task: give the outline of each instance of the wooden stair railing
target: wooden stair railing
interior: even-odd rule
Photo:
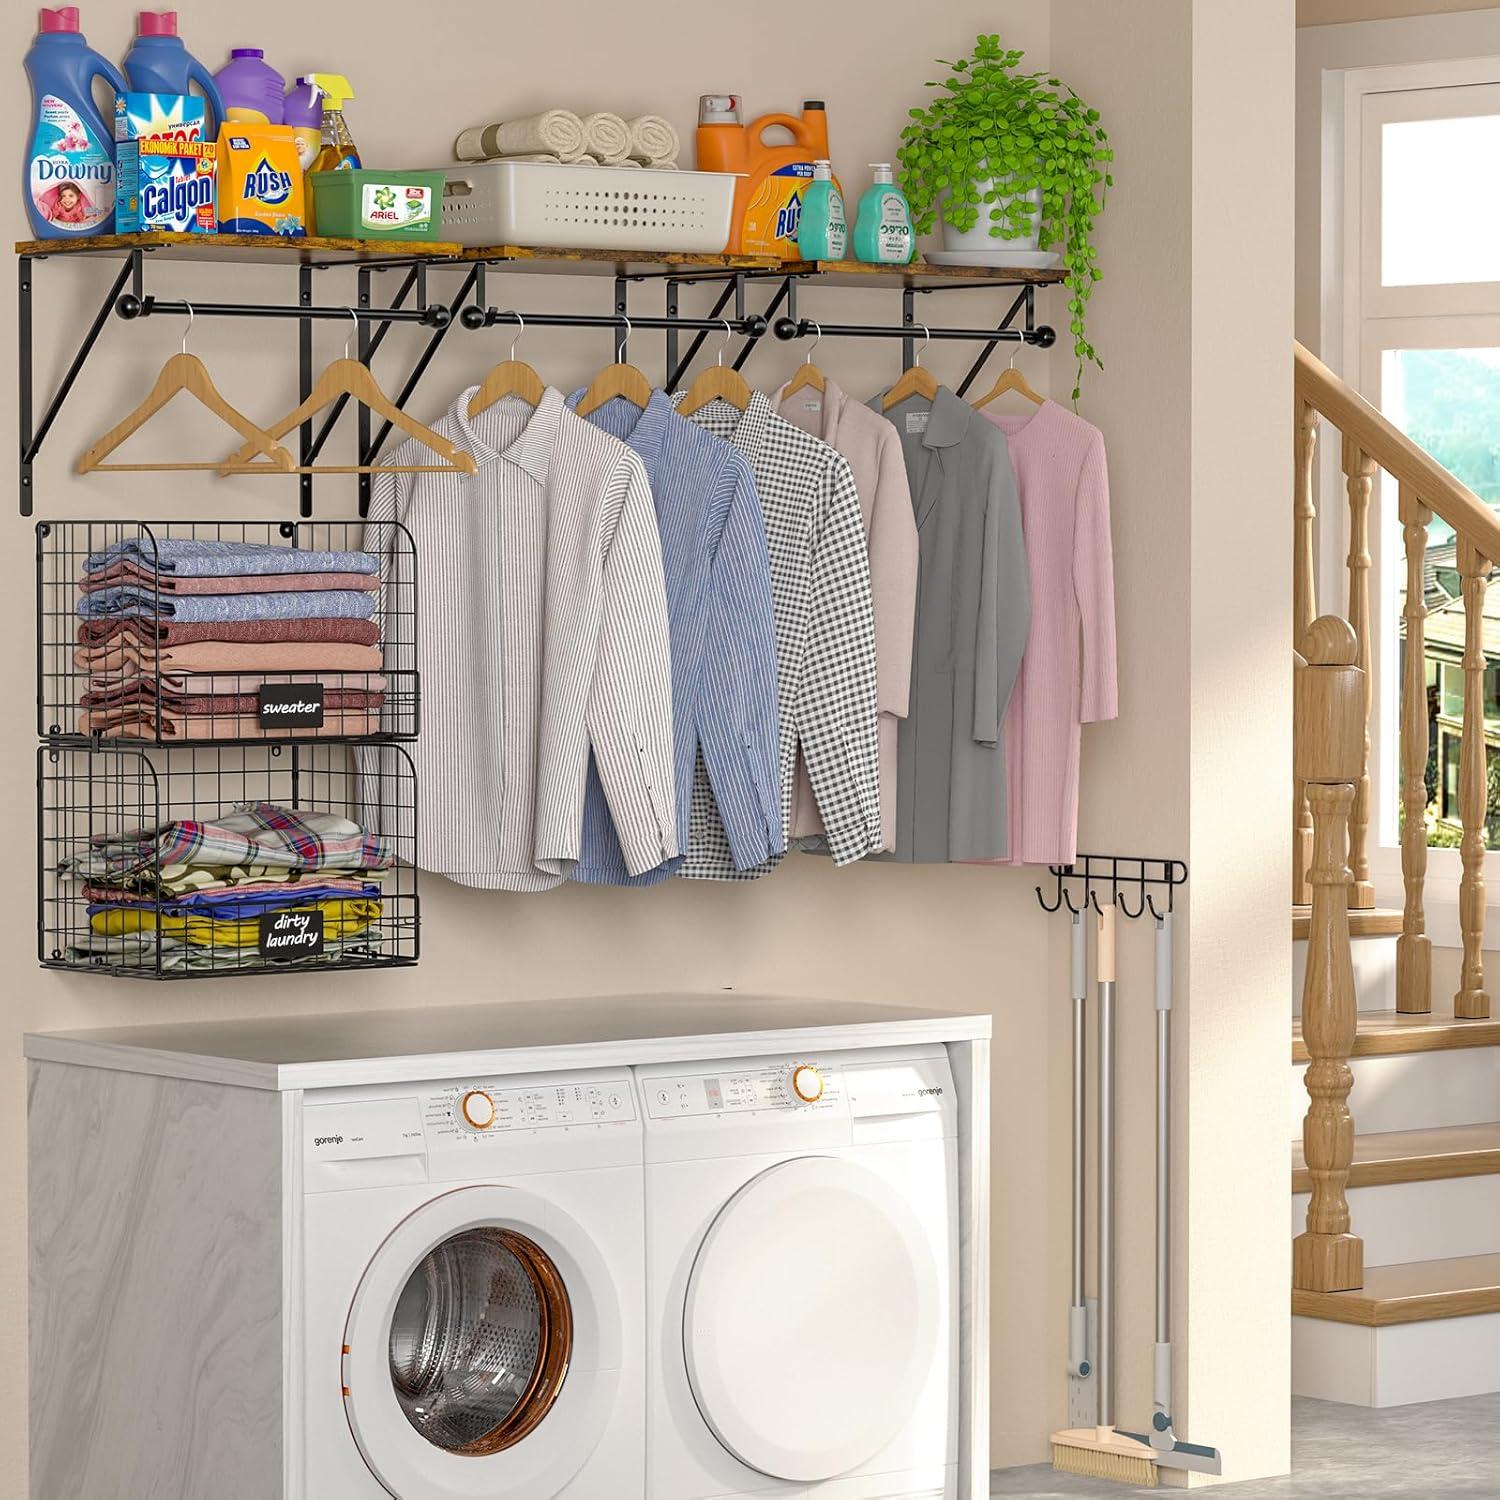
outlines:
[[[1300,344],[1294,344],[1294,643],[1304,656],[1317,613],[1315,467],[1320,417],[1341,435],[1341,463],[1350,511],[1345,613],[1356,646],[1351,665],[1361,669],[1361,747],[1349,817],[1350,906],[1363,909],[1375,905],[1368,850],[1372,810],[1369,731],[1373,695],[1369,528],[1374,475],[1382,469],[1396,482],[1406,559],[1405,650],[1400,709],[1403,923],[1397,946],[1397,1009],[1409,1013],[1431,1011],[1431,944],[1425,929],[1424,890],[1428,863],[1425,784],[1429,734],[1425,666],[1426,611],[1424,581],[1428,525],[1435,515],[1455,531],[1465,617],[1459,798],[1461,878],[1459,896],[1464,963],[1454,1009],[1459,1018],[1485,1018],[1491,1011],[1482,968],[1488,774],[1484,706],[1484,599],[1492,561],[1500,558],[1500,516]],[[1295,904],[1306,903],[1317,819],[1300,771],[1294,768],[1292,896]]]
[[[1305,655],[1294,658],[1294,777],[1305,790],[1312,821],[1311,906],[1301,1025],[1310,1060],[1304,1078],[1310,1101],[1303,1128],[1304,1159],[1312,1182],[1305,1231],[1293,1241],[1293,1288],[1305,1291],[1357,1290],[1363,1283],[1363,1242],[1351,1232],[1346,1189],[1354,1148],[1354,1124],[1347,1100],[1354,1079],[1348,1062],[1355,1044],[1357,1012],[1348,923],[1352,873],[1348,864],[1349,822],[1364,757],[1366,674],[1357,663],[1358,645],[1353,628],[1344,620],[1332,616],[1315,619],[1301,635]]]

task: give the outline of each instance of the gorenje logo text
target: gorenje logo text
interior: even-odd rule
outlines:
[[[328,1145],[340,1145],[344,1143],[344,1138],[341,1134],[329,1136],[315,1137],[313,1143],[315,1148]]]

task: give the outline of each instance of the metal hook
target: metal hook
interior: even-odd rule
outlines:
[[[1165,916],[1170,914],[1172,910],[1169,887],[1168,909],[1166,913],[1161,912],[1156,908],[1153,896],[1148,892],[1145,897],[1145,904],[1158,926],[1164,925]]]
[[[722,368],[724,351],[733,336],[733,328],[729,320],[720,318],[725,328],[725,334],[724,339],[717,351],[717,365]]]
[[[1051,871],[1054,876],[1056,884],[1056,900],[1049,906],[1043,895],[1041,886],[1037,885],[1035,889],[1039,903],[1044,911],[1050,914],[1059,910],[1065,902],[1076,917],[1077,913],[1068,897],[1063,884],[1063,873],[1061,867],[1053,867]]]
[[[191,303],[184,302],[187,309],[187,323],[183,333],[181,344],[181,353],[185,355],[187,351],[188,338],[195,320],[195,314]]]
[[[508,310],[500,316],[513,318],[518,326],[512,340],[508,357],[511,362],[515,362],[515,354],[518,343],[525,333],[525,322],[523,316],[515,310]]]
[[[925,335],[923,343],[913,352],[913,366],[920,367],[922,354],[931,342],[931,334],[930,327],[925,324],[919,324],[915,326],[921,327]]]
[[[808,320],[815,334],[815,339],[813,345],[809,347],[805,359],[805,364],[811,366],[813,362],[813,354],[820,343],[822,335],[820,325],[816,321]]]
[[[1086,900],[1085,905],[1092,908],[1096,914],[1102,917],[1103,913],[1098,901],[1097,894],[1091,885],[1087,889]]]
[[[624,364],[630,336],[633,330],[633,326],[627,314],[622,312],[620,316],[623,320],[624,328],[616,346],[616,364]]]
[[[1142,881],[1142,897],[1141,904],[1134,910],[1130,910],[1123,893],[1116,892],[1114,898],[1116,906],[1128,919],[1135,920],[1142,916],[1146,908],[1146,900],[1148,899],[1144,890],[1144,884]]]
[[[353,307],[346,308],[354,323],[354,332],[346,340],[343,351],[343,358],[347,360],[351,357],[350,352],[351,344],[354,338],[358,334],[360,326],[358,315]]]
[[[1066,888],[1060,886],[1060,890],[1062,901],[1074,919],[1082,918],[1083,912],[1073,905],[1070,892]]]

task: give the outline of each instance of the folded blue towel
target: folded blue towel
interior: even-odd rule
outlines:
[[[155,538],[144,534],[116,542],[87,558],[84,565],[87,572],[98,572],[125,560],[141,567],[179,576],[207,577],[310,572],[354,572],[374,574],[379,571],[379,557],[368,552],[303,550],[267,544],[185,538]]]
[[[76,610],[82,619],[137,618],[159,618],[185,622],[247,621],[322,618],[373,618],[379,597],[367,591],[333,590],[195,595],[160,595],[148,586],[126,585],[95,590],[81,596]]]
[[[151,910],[170,915],[208,915],[220,920],[241,920],[275,911],[309,905],[325,900],[380,900],[382,888],[374,883],[364,885],[362,891],[324,887],[311,882],[296,891],[268,892],[257,894],[252,890],[198,893],[176,900],[164,900],[158,903],[94,903],[87,906],[88,915],[119,909]]]

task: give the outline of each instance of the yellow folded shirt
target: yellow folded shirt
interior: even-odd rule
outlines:
[[[256,947],[260,936],[260,918],[220,919],[198,914],[182,915],[160,913],[152,909],[125,907],[99,912],[90,917],[90,926],[97,935],[112,936],[156,930],[195,945],[231,948]],[[381,901],[366,898],[330,899],[310,904],[323,914],[324,938],[337,939],[354,936],[367,929],[382,913]]]

